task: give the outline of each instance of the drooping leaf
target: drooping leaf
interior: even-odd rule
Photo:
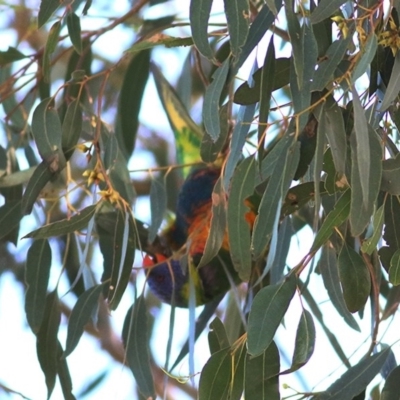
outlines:
[[[237,60],[241,52],[241,48],[245,44],[249,29],[249,21],[250,17],[249,4],[248,0],[235,0],[237,1],[224,0],[225,12],[225,16],[226,14],[231,50],[233,55]]]
[[[65,166],[65,158],[62,149],[62,129],[60,120],[57,111],[55,110],[52,98],[47,98],[40,103],[35,109],[32,119],[32,130],[38,150],[43,160],[47,165],[51,173],[56,173],[62,170]]]
[[[311,313],[307,310],[303,310],[301,315],[296,334],[295,347],[292,360],[292,365],[290,369],[291,371],[295,371],[303,366],[308,362],[312,355],[314,351],[316,338],[315,335],[315,327]]]
[[[80,18],[73,12],[72,12],[68,14],[66,19],[67,23],[68,32],[72,43],[76,52],[79,54],[83,53],[82,52],[81,27],[80,22]]]
[[[151,223],[149,227],[148,239],[151,244],[155,239],[158,231],[162,223],[167,207],[167,195],[165,185],[165,181],[160,179],[152,179],[151,183],[150,192],[150,201],[151,219]]]
[[[382,167],[382,150],[380,140],[376,133],[368,123],[366,132],[360,132],[361,136],[365,137],[368,142],[367,146],[370,160],[360,160],[360,154],[364,148],[365,144],[360,145],[357,135],[351,137],[352,163],[351,177],[352,195],[350,213],[350,223],[353,236],[357,236],[361,234],[369,223],[379,191],[381,185]],[[368,176],[368,182],[365,181]]]
[[[254,182],[256,163],[253,157],[249,157],[240,163],[236,170],[232,180],[228,204],[228,234],[230,246],[230,252],[233,264],[235,269],[238,273],[241,280],[248,281],[250,277],[252,263],[250,249],[251,237],[249,224],[246,220],[246,214],[249,210],[245,202],[248,197],[251,196],[254,190]]]
[[[365,358],[349,369],[324,392],[312,398],[315,400],[351,400],[365,389],[367,386],[378,373],[385,362],[389,354],[390,348],[388,348],[378,353],[377,353],[370,357]]]
[[[140,392],[147,400],[155,400],[156,397],[150,363],[150,358],[148,346],[149,338],[147,323],[148,319],[144,298],[140,295],[135,301],[128,311],[125,318],[122,334],[128,364],[134,376]]]
[[[163,45],[165,48],[184,47],[193,45],[193,41],[192,37],[176,37],[170,36],[163,34],[157,33],[149,38],[140,41],[136,43],[127,51],[131,53],[136,53],[141,52],[145,50],[150,50],[155,47]]]
[[[21,208],[21,200],[16,200],[14,201],[10,201],[0,207],[0,239],[2,239],[18,226],[22,217]]]
[[[339,276],[343,291],[344,300],[349,311],[353,313],[358,311],[364,307],[370,293],[371,287],[371,277],[363,259],[356,251],[346,244],[344,244],[339,254],[338,259]]]
[[[43,160],[34,170],[30,178],[22,198],[21,205],[21,211],[22,215],[25,215],[31,213],[33,206],[35,202],[38,198],[40,193],[47,183],[53,178],[55,174],[48,169],[48,164]]]
[[[318,232],[315,238],[312,246],[310,251],[316,251],[328,240],[332,233],[334,228],[339,226],[346,220],[348,216],[350,211],[350,206],[351,192],[348,188],[339,199],[336,204],[333,210],[328,214]]]
[[[58,358],[57,373],[60,383],[62,392],[65,400],[76,400],[76,399],[72,392],[73,387],[72,385],[72,381],[69,370],[67,362],[65,359],[61,359],[63,351],[63,348],[58,340],[58,349],[57,356]]]
[[[42,0],[40,4],[38,16],[38,29],[46,23],[61,4],[59,0]]]
[[[177,148],[177,162],[180,164],[189,164],[200,161],[200,157],[199,150],[201,142],[202,132],[192,119],[189,114],[186,108],[182,103],[174,90],[155,65],[151,65],[151,70],[154,76],[158,92],[164,109],[166,113],[175,136],[175,144]]]
[[[219,106],[221,95],[227,79],[230,65],[230,58],[228,57],[218,69],[213,73],[213,80],[206,90],[204,98],[202,117],[205,128],[208,133],[214,142],[217,140],[220,134]]]
[[[240,54],[239,59],[235,64],[235,71],[238,71],[253,50],[258,44],[264,36],[264,35],[271,26],[275,19],[275,15],[273,11],[272,12],[266,3],[265,3],[252,23],[249,30],[246,41],[244,45]],[[282,4],[282,0],[275,0],[275,7],[278,12],[281,8]]]
[[[210,324],[210,330],[208,334],[208,341],[211,354],[212,354],[222,349],[229,347],[230,345],[224,326],[221,320],[216,316]]]
[[[198,398],[199,400],[228,399],[229,386],[231,381],[232,359],[231,350],[229,347],[218,351],[211,356],[204,366],[200,376]]]
[[[372,235],[365,240],[362,245],[361,251],[370,255],[371,255],[376,248],[379,241],[382,236],[382,232],[384,221],[384,203],[376,210],[373,216],[373,231]]]
[[[45,377],[48,394],[48,399],[49,399],[55,386],[58,362],[58,341],[57,336],[61,318],[57,289],[47,295],[43,318],[40,328],[37,334],[37,354],[40,365]]]
[[[80,296],[77,301],[71,313],[68,324],[68,330],[65,350],[62,357],[65,358],[73,352],[79,341],[84,331],[84,328],[91,318],[95,309],[98,304],[99,297],[103,289],[103,285],[95,285]]]
[[[280,358],[278,348],[273,340],[268,347],[262,354],[255,357],[248,354],[246,358],[245,369],[244,394],[246,399],[278,400],[280,399],[279,390],[279,379],[278,375],[280,370]]]
[[[321,273],[324,285],[327,291],[332,304],[348,325],[360,333],[360,328],[352,314],[348,310],[346,306],[340,284],[339,274],[335,250],[327,244],[323,247],[320,260],[319,261],[318,266]]]
[[[139,116],[144,90],[148,80],[150,65],[150,50],[143,50],[132,58],[129,64],[124,77],[119,98],[117,116],[117,127],[116,132],[119,146],[127,159],[132,155],[135,145],[137,132],[139,124]]]
[[[253,356],[257,356],[263,353],[271,343],[278,327],[285,313],[296,290],[296,278],[294,274],[288,277],[283,282],[273,285],[265,287],[258,292],[254,299],[249,316],[248,331],[248,353]]]
[[[43,82],[46,84],[50,84],[51,78],[50,80],[51,68],[51,55],[56,49],[57,43],[58,45],[59,36],[61,29],[61,21],[56,21],[52,26],[49,31],[48,39],[47,39],[43,55],[42,72],[43,70]]]
[[[93,205],[85,208],[77,214],[68,219],[61,220],[44,226],[27,234],[24,238],[45,239],[54,236],[59,236],[81,230],[87,227],[89,221],[93,218],[96,211],[97,205]]]
[[[25,281],[27,285],[27,290],[25,296],[25,310],[28,322],[33,332],[37,334],[42,322],[45,310],[48,283],[50,274],[50,270],[52,258],[51,249],[47,240],[35,240],[32,244],[28,251],[26,264],[25,277]]]
[[[299,147],[297,142],[293,143],[295,137],[288,135],[281,140],[285,140],[285,145],[282,149],[281,155],[275,165],[266,189],[262,197],[257,216],[254,225],[251,246],[254,258],[259,258],[264,252],[275,229],[277,229],[277,222],[279,219],[282,201],[284,198],[297,168],[299,156]]]
[[[74,99],[69,105],[66,112],[62,125],[62,150],[66,160],[68,161],[72,155],[74,151],[82,130],[82,113],[80,103],[78,99]]]
[[[389,276],[389,282],[396,286],[400,284],[400,249],[395,252],[390,261]]]
[[[353,83],[366,72],[370,65],[376,53],[377,47],[378,45],[376,36],[373,32],[368,38],[365,44],[363,45],[361,50],[362,54],[357,63],[353,71],[352,80]],[[354,93],[354,88],[353,91]]]
[[[199,52],[205,57],[212,61],[215,59],[214,55],[208,40],[208,23],[212,6],[213,0],[190,0],[190,11],[189,15],[190,23],[191,30],[194,43]]]

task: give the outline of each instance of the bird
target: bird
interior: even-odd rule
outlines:
[[[215,185],[221,174],[221,167],[207,166],[194,169],[188,176],[181,187],[178,196],[175,221],[161,234],[161,241],[165,246],[161,252],[159,246],[156,252],[146,254],[143,261],[143,266],[146,272],[148,287],[163,302],[180,307],[188,307],[192,288],[194,288],[194,295],[196,306],[202,305],[227,292],[233,285],[237,285],[241,282],[238,275],[233,266],[229,251],[229,242],[227,233],[225,233],[221,248],[216,256],[204,266],[198,267],[203,254],[210,229],[210,223],[212,215],[212,193]],[[251,228],[255,218],[255,210],[251,209],[245,216]]]

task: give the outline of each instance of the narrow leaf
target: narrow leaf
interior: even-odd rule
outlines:
[[[353,71],[352,82],[355,83],[357,79],[363,75],[367,70],[370,66],[372,61],[376,54],[378,43],[376,35],[373,32],[368,38],[366,42],[362,47],[363,54],[359,59]],[[354,88],[351,90],[354,92]]]
[[[165,185],[165,181],[158,179],[152,179],[151,183],[150,192],[150,201],[151,219],[151,223],[149,227],[148,239],[151,244],[154,241],[157,235],[159,229],[161,225],[166,211],[167,205],[167,195]]]
[[[214,60],[214,55],[209,43],[208,38],[208,23],[212,6],[213,0],[190,0],[190,11],[189,15],[190,23],[191,30],[194,43],[199,52],[206,58],[210,60]]]
[[[87,227],[89,221],[93,218],[96,211],[97,205],[93,205],[85,208],[77,214],[68,219],[61,220],[53,223],[48,224],[43,227],[29,233],[24,238],[42,239],[54,236],[59,236],[81,230]]]
[[[81,134],[82,128],[82,113],[79,100],[75,98],[69,105],[66,112],[62,125],[62,150],[67,161],[69,160],[73,153],[76,145]]]
[[[396,286],[400,284],[400,249],[398,249],[394,254],[391,259],[390,261],[389,276],[389,282]]]
[[[382,175],[381,190],[393,195],[400,195],[400,153],[396,155],[396,158],[390,158],[383,160],[382,165]]]
[[[132,154],[135,146],[137,132],[139,124],[139,116],[144,90],[148,80],[150,64],[150,50],[143,50],[132,58],[129,64],[124,77],[119,98],[117,114],[117,129],[116,129],[119,146],[128,160]]]
[[[7,50],[5,51],[0,51],[0,66],[3,66],[9,63],[20,60],[27,57],[22,53],[20,51],[13,47],[9,46]]]
[[[208,87],[205,93],[202,116],[204,125],[207,132],[214,141],[216,141],[220,134],[219,106],[221,94],[227,79],[230,63],[230,58],[228,57],[218,69],[213,73],[213,81]]]
[[[64,358],[71,354],[77,345],[84,331],[84,328],[91,318],[95,309],[98,304],[99,297],[103,289],[103,285],[96,285],[83,293],[78,299],[71,313],[68,324],[68,330],[65,350],[62,357]]]
[[[338,261],[339,275],[343,291],[344,300],[349,311],[353,313],[358,311],[364,307],[370,293],[371,287],[371,278],[368,269],[360,255],[353,249],[346,244],[344,244],[338,256]]]
[[[69,36],[72,43],[76,52],[79,54],[83,53],[82,52],[81,27],[80,22],[80,18],[73,12],[72,12],[68,14],[66,19],[68,31]]]
[[[38,16],[38,28],[39,28],[46,23],[61,4],[59,0],[42,0],[40,4],[40,6]]]
[[[37,334],[42,322],[45,311],[47,291],[52,258],[51,249],[47,240],[35,240],[32,244],[28,251],[26,264],[25,277],[25,281],[27,285],[27,290],[25,296],[25,310],[28,322],[33,332]]]
[[[19,200],[17,201],[10,201],[0,207],[0,239],[4,238],[7,235],[14,229],[18,227],[22,217],[21,210],[21,201]]]
[[[60,31],[61,31],[61,22],[57,20],[52,26],[49,31],[48,39],[47,39],[43,55],[43,62],[42,66],[43,74],[43,82],[50,85],[51,63],[51,55],[55,50],[58,43]]]
[[[126,356],[128,364],[134,376],[140,392],[147,400],[156,399],[152,374],[151,373],[149,349],[148,350],[149,337],[147,323],[148,318],[144,298],[141,296],[136,299],[134,304],[130,307],[126,315],[123,328],[122,335],[126,352]]]
[[[228,218],[228,234],[230,246],[230,252],[233,264],[235,269],[238,273],[241,280],[248,281],[250,277],[252,264],[250,251],[251,235],[250,233],[251,227],[246,219],[246,213],[250,211],[246,203],[246,199],[253,194],[254,188],[254,180],[256,169],[256,164],[253,157],[249,157],[240,163],[236,170],[232,180],[228,204],[228,208],[227,212]]]
[[[291,275],[281,283],[274,285],[268,286],[260,290],[255,297],[252,306],[249,316],[248,333],[248,351],[253,357],[262,354],[268,347],[271,343],[278,327],[285,313],[296,290],[296,279],[295,274]]]
[[[373,231],[372,235],[365,240],[362,245],[361,251],[370,255],[376,250],[378,243],[382,236],[382,232],[384,221],[384,204],[378,208],[374,214],[373,219]]]
[[[330,244],[324,246],[318,266],[322,276],[323,282],[332,303],[340,315],[350,327],[360,332],[360,328],[352,314],[348,310],[345,303],[341,287],[340,282],[335,250],[328,245]]]
[[[216,318],[211,322],[210,327],[209,325],[210,330],[208,334],[208,340],[211,354],[212,354],[220,350],[231,346],[230,345],[225,329],[225,328],[221,320],[217,316]]]
[[[238,0],[234,1],[228,0],[224,0],[225,12],[227,20],[231,51],[234,57],[238,59],[242,48],[246,41],[249,29],[250,14],[249,9],[249,4],[248,0]]]
[[[385,362],[389,354],[390,348],[384,349],[384,351],[377,353],[370,357],[365,358],[357,364],[349,369],[335,382],[324,392],[313,399],[317,400],[351,400],[356,396],[361,393],[378,373]]]
[[[399,398],[399,392],[400,370],[400,366],[398,366],[392,370],[386,380],[381,394],[380,400],[398,400]]]

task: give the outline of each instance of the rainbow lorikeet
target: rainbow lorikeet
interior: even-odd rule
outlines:
[[[207,167],[192,171],[183,184],[179,193],[176,211],[176,219],[169,229],[163,233],[162,237],[168,245],[165,254],[155,253],[144,257],[144,266],[147,270],[147,281],[152,292],[164,302],[173,303],[179,307],[188,307],[190,292],[190,280],[195,290],[196,305],[204,304],[229,290],[231,286],[228,274],[235,285],[241,282],[234,268],[230,257],[228,237],[226,233],[220,250],[217,256],[201,268],[197,268],[202,257],[210,229],[210,223],[212,215],[212,194],[214,186],[221,173],[221,168]],[[182,259],[177,259],[170,255],[182,248],[186,251],[186,256]],[[245,217],[251,225],[254,221],[254,214]],[[186,265],[181,261],[187,259]]]

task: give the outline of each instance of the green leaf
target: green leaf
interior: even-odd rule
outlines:
[[[279,389],[279,379],[278,375],[280,370],[280,358],[278,349],[273,340],[266,350],[260,355],[256,357],[253,357],[248,354],[246,358],[245,368],[244,393],[246,399],[280,400]]]
[[[157,33],[149,39],[140,41],[135,43],[127,52],[133,53],[140,52],[145,50],[149,50],[157,46],[164,45],[165,48],[184,47],[193,45],[193,39],[190,37],[174,37],[165,35],[161,35]]]
[[[281,205],[297,168],[299,157],[299,148],[298,143],[294,142],[294,136],[288,135],[283,139],[285,142],[282,151],[274,167],[266,189],[262,197],[257,216],[254,225],[251,246],[254,258],[258,258],[263,255],[266,249],[274,231],[277,227],[277,222],[279,218],[281,210]]]
[[[78,54],[82,53],[81,27],[80,23],[80,19],[74,12],[70,12],[67,16],[66,20],[67,24],[68,32],[71,41],[73,45],[75,50]]]
[[[62,150],[67,161],[70,159],[74,151],[82,130],[82,113],[80,103],[78,99],[74,99],[69,105],[66,112],[62,125]]]
[[[396,286],[400,284],[400,249],[395,252],[390,261],[389,278],[389,282]]]
[[[228,393],[231,380],[232,360],[231,348],[229,347],[212,354],[211,356],[204,366],[200,376],[198,398],[199,400],[228,399]]]
[[[325,108],[322,116],[325,120],[326,134],[331,151],[336,171],[341,175],[345,173],[345,169],[347,150],[347,138],[344,124],[343,115],[341,109],[333,99]]]
[[[387,110],[387,109],[396,98],[400,91],[400,54],[396,53],[395,59],[390,78],[384,97],[379,109],[379,112],[383,112]]]
[[[352,164],[351,177],[352,195],[350,213],[350,223],[353,236],[357,236],[361,234],[369,223],[379,191],[381,185],[382,167],[382,151],[380,139],[372,127],[367,123],[367,131],[360,134],[368,141],[369,160],[362,160],[361,166],[360,158],[361,148],[365,148],[363,144],[360,148],[357,136],[352,135],[350,139],[352,154]],[[363,182],[367,179],[364,177],[368,177],[368,182]]]
[[[74,232],[79,231],[87,227],[89,221],[93,218],[97,208],[96,204],[85,208],[77,214],[68,219],[61,220],[47,225],[31,232],[23,237],[26,238],[43,239],[54,236],[59,236]]]
[[[44,83],[50,84],[51,80],[50,78],[51,70],[51,55],[55,50],[58,43],[60,31],[61,31],[61,22],[57,20],[50,29],[47,41],[45,47],[43,55],[43,62],[42,66],[43,74],[43,79]]]
[[[342,5],[347,1],[345,0],[321,0],[318,4],[318,5],[311,14],[310,19],[313,24],[315,24],[324,20],[327,18],[331,17],[339,8]]]
[[[275,15],[265,3],[261,9],[256,17],[252,23],[249,30],[246,41],[244,45],[240,54],[239,60],[235,64],[235,74],[243,64],[254,49],[262,39],[267,31],[275,20]],[[282,0],[275,0],[275,6],[277,11],[279,11],[282,5]]]
[[[250,277],[252,263],[250,250],[251,236],[249,223],[246,220],[245,216],[249,209],[246,203],[246,199],[253,194],[254,188],[254,181],[256,170],[256,163],[253,157],[249,157],[240,163],[236,170],[232,180],[228,203],[227,217],[228,219],[228,234],[230,246],[230,253],[234,267],[242,281],[248,281]]]
[[[328,244],[323,247],[320,260],[319,261],[318,266],[322,276],[323,282],[333,306],[335,307],[339,314],[349,326],[359,332],[360,332],[360,328],[352,314],[348,310],[346,306],[341,288],[339,275],[335,250]]]
[[[385,191],[393,195],[400,195],[400,153],[398,153],[395,158],[390,158],[383,160],[382,165],[382,180],[380,190]]]
[[[333,79],[335,70],[340,62],[343,58],[352,39],[352,35],[350,34],[345,38],[341,38],[333,42],[328,49],[326,53],[323,57],[321,62],[318,64],[318,68],[314,75],[312,86],[312,90],[318,91],[322,91]]]
[[[40,6],[38,16],[38,29],[46,23],[61,4],[59,0],[42,0],[40,4]]]
[[[27,285],[27,290],[25,296],[25,310],[28,323],[34,333],[38,333],[40,327],[42,322],[45,311],[47,291],[51,265],[52,257],[51,249],[47,240],[35,240],[32,244],[28,251],[26,263],[25,277],[25,281]]]
[[[62,357],[65,358],[73,352],[79,341],[84,331],[84,328],[91,318],[98,304],[99,297],[105,285],[96,285],[83,293],[78,299],[70,315],[68,325],[68,330],[65,350]]]
[[[151,244],[154,241],[157,235],[159,229],[161,225],[167,208],[167,194],[165,186],[165,181],[160,179],[152,179],[151,183],[150,192],[150,201],[151,219],[151,223],[149,227],[148,239]]]
[[[294,274],[288,277],[282,282],[278,284],[265,287],[259,291],[255,297],[249,314],[248,333],[248,353],[253,356],[257,356],[263,353],[271,343],[278,327],[289,306],[291,300],[296,290],[296,278]]]
[[[213,0],[190,0],[190,11],[189,15],[190,23],[191,30],[194,43],[198,51],[206,58],[212,61],[215,60],[214,55],[209,43],[208,38],[208,23],[212,6]]]
[[[314,352],[315,344],[315,327],[311,313],[307,310],[303,310],[301,315],[296,334],[295,345],[292,361],[292,365],[289,371],[294,371],[300,368],[306,364],[309,360]]]
[[[18,226],[22,217],[21,208],[21,200],[16,200],[14,201],[10,201],[0,207],[0,239],[2,239]]]
[[[399,398],[399,392],[400,370],[400,366],[398,366],[392,370],[386,380],[382,390],[380,400],[398,400]]]
[[[127,286],[130,278],[135,255],[136,241],[134,222],[131,214],[125,211],[119,209],[112,214],[114,218],[111,221],[111,232],[104,231],[98,228],[100,249],[103,255],[104,261],[104,269],[102,281],[109,280],[107,298],[109,302],[109,306],[112,310],[116,309]]]
[[[68,367],[67,361],[61,358],[63,352],[63,348],[58,340],[58,350],[57,355],[58,359],[58,365],[57,372],[59,379],[63,395],[65,400],[76,400],[76,399],[72,392],[73,387],[72,386],[72,382]]]
[[[378,43],[376,35],[373,32],[368,38],[366,42],[362,47],[363,54],[359,59],[353,71],[352,79],[353,85],[356,81],[356,80],[364,74],[370,66],[371,63],[376,54]],[[353,98],[355,89],[353,87]]]
[[[221,320],[216,316],[209,326],[210,330],[208,334],[208,338],[209,346],[211,354],[213,354],[218,351],[225,348],[230,347],[230,345],[225,329],[224,325]]]
[[[220,135],[215,143],[208,133],[204,132],[201,144],[200,151],[201,159],[207,163],[211,163],[215,161],[222,150],[226,142],[230,129],[228,121],[228,105],[227,103],[221,107],[219,112],[220,124]],[[1,179],[0,184],[1,186]]]
[[[129,366],[134,376],[140,392],[147,400],[156,399],[156,397],[150,363],[150,358],[148,346],[149,341],[148,326],[148,316],[144,298],[140,296],[135,301],[128,311],[125,318],[122,334],[124,344],[126,352],[126,358]]]
[[[120,149],[122,150],[126,158],[130,158],[134,150],[139,122],[139,114],[145,88],[148,80],[150,65],[150,50],[144,50],[133,57],[129,64],[124,77],[119,98],[117,114],[117,126],[116,133]]]
[[[27,57],[22,53],[20,51],[13,47],[9,46],[7,50],[5,51],[0,51],[0,66],[3,66],[9,63],[23,59]]]
[[[220,177],[214,187],[212,194],[212,215],[210,225],[210,231],[208,236],[206,242],[203,254],[197,268],[200,268],[210,262],[218,253],[222,246],[226,231],[227,218],[226,211],[226,194]]]
[[[33,206],[35,202],[38,198],[40,193],[47,183],[53,178],[55,174],[50,171],[46,162],[42,161],[34,170],[30,178],[22,198],[21,205],[21,211],[22,215],[25,215],[31,213]]]
[[[152,65],[151,68],[160,98],[175,136],[175,142],[177,154],[177,162],[180,164],[188,164],[200,161],[200,157],[199,150],[201,142],[202,133],[201,129],[197,126],[190,116],[185,106],[184,106],[174,90],[155,65]]]
[[[373,218],[373,231],[372,235],[365,240],[362,244],[361,251],[370,255],[375,251],[379,241],[382,236],[382,232],[384,221],[384,204],[375,211]]]
[[[349,369],[323,393],[313,398],[315,400],[351,400],[356,396],[361,393],[378,373],[386,361],[390,350],[390,348],[388,348],[383,351],[375,354],[373,356],[362,359],[359,363]]]
[[[247,105],[257,103],[260,99],[262,79],[264,69],[266,66],[258,69],[252,76],[253,83],[250,87],[249,82],[245,82],[239,86],[234,95],[234,102],[243,105]],[[268,77],[272,84],[271,92],[281,88],[289,84],[290,62],[290,58],[278,58],[275,61],[274,75]]]
[[[66,163],[64,155],[62,152],[62,129],[60,120],[57,112],[54,107],[54,100],[51,98],[47,98],[40,103],[36,108],[33,114],[32,121],[32,130],[39,153],[43,160],[47,165],[48,169],[53,173],[59,172],[64,168]]]
[[[231,51],[233,55],[237,60],[241,52],[241,48],[242,48],[246,41],[249,29],[250,14],[249,7],[249,0],[237,0],[233,1],[229,0],[224,0],[225,13],[227,20]]]
[[[352,248],[345,244],[344,244],[338,256],[338,263],[339,275],[343,291],[344,300],[349,311],[353,313],[362,309],[367,301],[371,288],[371,278],[367,267],[361,256]]]
[[[58,341],[57,336],[61,318],[61,313],[59,307],[59,302],[57,292],[57,290],[55,290],[47,295],[44,313],[42,323],[37,334],[37,354],[40,365],[45,377],[48,394],[47,400],[49,399],[53,391],[56,382],[58,359]]]
[[[203,110],[202,115],[205,128],[208,133],[214,142],[217,140],[220,134],[219,106],[221,94],[226,82],[228,75],[230,63],[230,58],[228,57],[218,69],[213,73],[213,80],[206,90],[204,97]]]
[[[347,218],[349,214],[350,210],[351,191],[348,188],[343,194],[337,202],[333,210],[328,214],[323,223],[321,227],[317,233],[310,251],[313,252],[317,251],[330,237],[332,233],[334,228],[340,226]]]

